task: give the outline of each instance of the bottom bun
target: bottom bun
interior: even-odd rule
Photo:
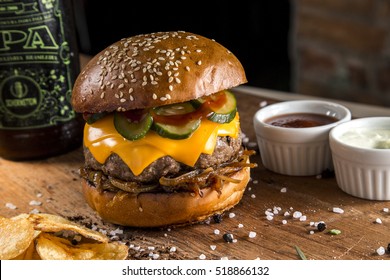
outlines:
[[[211,188],[202,189],[203,195],[202,197],[189,192],[165,193],[142,193],[138,194],[122,193],[117,193],[105,191],[100,192],[85,179],[82,180],[83,192],[89,206],[97,212],[103,220],[119,225],[135,227],[163,227],[171,225],[189,224],[202,221],[215,214],[220,214],[236,205],[241,199],[250,178],[250,168],[246,167],[236,173],[231,177],[235,179],[242,180],[238,183],[225,182],[220,194]]]

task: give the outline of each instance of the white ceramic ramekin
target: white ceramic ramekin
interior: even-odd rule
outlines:
[[[343,191],[354,196],[371,200],[390,200],[390,149],[380,149],[365,147],[359,147],[354,145],[342,138],[343,134],[352,129],[358,130],[368,128],[372,130],[377,129],[390,130],[390,117],[368,117],[353,120],[342,124],[332,129],[329,135],[330,145],[333,159],[336,178],[338,185]],[[372,137],[367,140],[367,142],[372,141]]]
[[[321,174],[324,170],[328,169],[333,170],[333,166],[329,144],[329,133],[331,129],[339,124],[351,120],[351,114],[348,108],[339,104],[331,102],[319,100],[298,100],[296,101],[288,101],[272,104],[257,111],[254,116],[253,121],[258,144],[263,165],[270,170],[280,174],[296,176],[309,176]],[[274,126],[264,122],[271,117],[290,113],[317,113],[335,117],[338,121],[325,125],[313,127],[301,128],[290,128]]]

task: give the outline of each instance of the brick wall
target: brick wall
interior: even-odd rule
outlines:
[[[294,92],[323,97],[334,98],[377,105],[390,106],[390,0],[291,0],[292,23],[291,32],[291,57],[293,68],[292,86]]]

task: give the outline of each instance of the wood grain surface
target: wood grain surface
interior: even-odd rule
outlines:
[[[78,169],[84,164],[81,148],[67,154],[43,160],[16,162],[0,159],[0,215],[10,217],[23,213],[34,211],[57,214],[105,232],[110,237],[124,241],[129,245],[129,259],[198,259],[203,254],[206,259],[219,259],[223,258],[249,260],[256,259],[279,260],[300,259],[294,247],[299,246],[308,259],[323,260],[344,259],[390,259],[390,254],[379,256],[375,250],[381,246],[387,247],[390,242],[390,213],[385,212],[384,208],[390,208],[390,202],[371,201],[353,197],[340,190],[333,176],[294,177],[275,174],[265,169],[258,154],[251,158],[259,167],[252,169],[251,180],[242,200],[238,205],[222,216],[222,220],[218,222],[213,219],[197,225],[150,230],[119,227],[115,225],[104,223],[86,204],[82,195]],[[236,92],[240,115],[242,129],[248,138],[250,147],[256,142],[253,129],[252,118],[255,112],[263,105],[273,101]],[[321,232],[310,223],[324,221],[328,228]],[[222,236],[226,233],[231,233],[236,242],[227,243]],[[268,221],[264,212],[268,209],[275,212],[273,219]],[[295,211],[301,212],[306,218],[301,220],[292,216]],[[337,235],[329,234],[330,229],[337,229],[342,232]],[[343,209],[344,213],[333,213],[334,206]],[[15,205],[17,209],[9,209],[7,202]],[[376,222],[378,217],[383,223]]]

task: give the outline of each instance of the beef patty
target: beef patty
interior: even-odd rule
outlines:
[[[100,164],[93,156],[88,148],[84,147],[85,164],[85,168],[88,169],[100,170],[107,175],[126,181],[132,181],[144,184],[158,182],[159,178],[164,177],[173,177],[195,169],[204,169],[210,167],[215,168],[223,163],[231,161],[237,158],[241,149],[242,143],[241,137],[234,138],[228,136],[224,137],[218,137],[216,146],[212,155],[202,154],[201,155],[193,168],[178,162],[168,155],[157,160],[144,169],[142,173],[137,176],[133,174],[133,173],[117,154],[113,153],[109,157],[104,164]]]

